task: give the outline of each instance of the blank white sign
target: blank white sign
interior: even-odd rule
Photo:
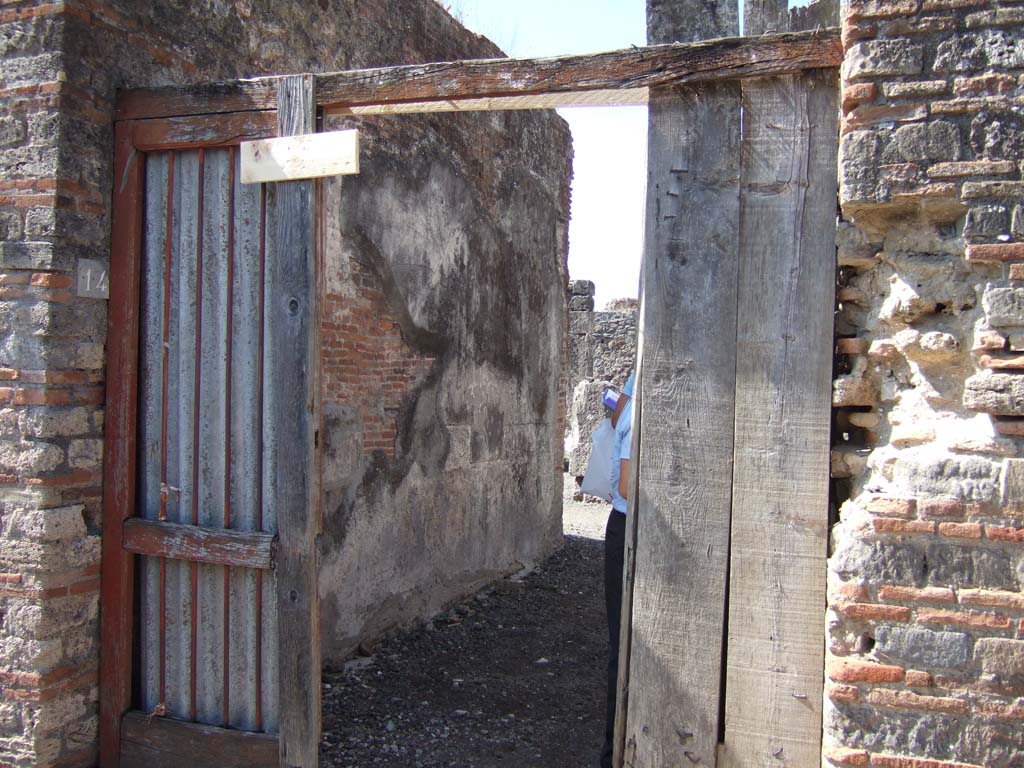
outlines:
[[[359,173],[359,146],[358,131],[354,129],[241,142],[240,146],[241,158],[241,183],[257,183],[354,174]]]

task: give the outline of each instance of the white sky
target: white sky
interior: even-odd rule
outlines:
[[[574,172],[570,229],[569,271],[571,279],[589,279],[596,283],[596,304],[599,309],[610,299],[637,296],[643,232],[646,171],[647,107],[582,107],[558,110],[572,130],[574,149]],[[533,57],[588,53],[646,44],[645,0],[438,0],[466,27],[493,40],[511,57]]]

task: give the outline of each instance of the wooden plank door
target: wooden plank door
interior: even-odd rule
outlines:
[[[240,185],[238,141],[280,133],[274,112],[124,122],[118,125],[109,374],[102,622],[101,743],[103,766],[315,766],[319,731],[319,641],[312,534],[319,522],[315,502],[319,477],[316,448],[317,391],[315,262],[312,182]],[[289,633],[278,631],[286,615]]]
[[[817,765],[820,759],[826,558],[832,319],[835,254],[838,72],[833,70],[651,91],[647,228],[643,274],[639,447],[637,454],[632,581],[623,598],[632,612],[628,667],[623,669],[619,748],[625,765],[647,768],[693,764],[730,766]],[[729,34],[735,5],[649,0],[650,42],[686,39],[689,32]],[[746,31],[760,34],[789,16],[785,2],[749,1]]]

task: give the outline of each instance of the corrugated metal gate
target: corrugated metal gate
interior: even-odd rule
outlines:
[[[238,184],[238,153],[232,148],[151,153],[146,156],[144,239],[141,292],[137,515],[142,519],[225,530],[276,532],[277,522],[273,505],[264,509],[263,405],[264,281],[266,202],[263,186]],[[170,717],[251,731],[276,732],[278,708],[275,671],[277,632],[274,572],[252,567],[144,555],[139,558],[139,706],[142,711],[166,713]]]
[[[309,353],[316,343],[316,295],[311,289],[315,247],[313,186],[307,182],[241,185],[239,142],[288,132],[276,110],[118,122],[109,342],[101,658],[101,759],[104,766],[269,766],[314,764],[319,730],[319,648],[313,542],[318,523],[317,377]],[[303,111],[303,79],[287,80],[295,93]]]

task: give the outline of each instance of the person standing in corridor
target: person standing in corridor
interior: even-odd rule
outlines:
[[[600,768],[611,768],[615,723],[623,577],[624,552],[629,474],[634,376],[632,371],[624,384],[623,391],[612,417],[615,432],[612,468],[612,505],[605,531],[605,563],[604,567],[605,595],[610,647],[607,671],[607,699],[605,737],[600,760]]]

